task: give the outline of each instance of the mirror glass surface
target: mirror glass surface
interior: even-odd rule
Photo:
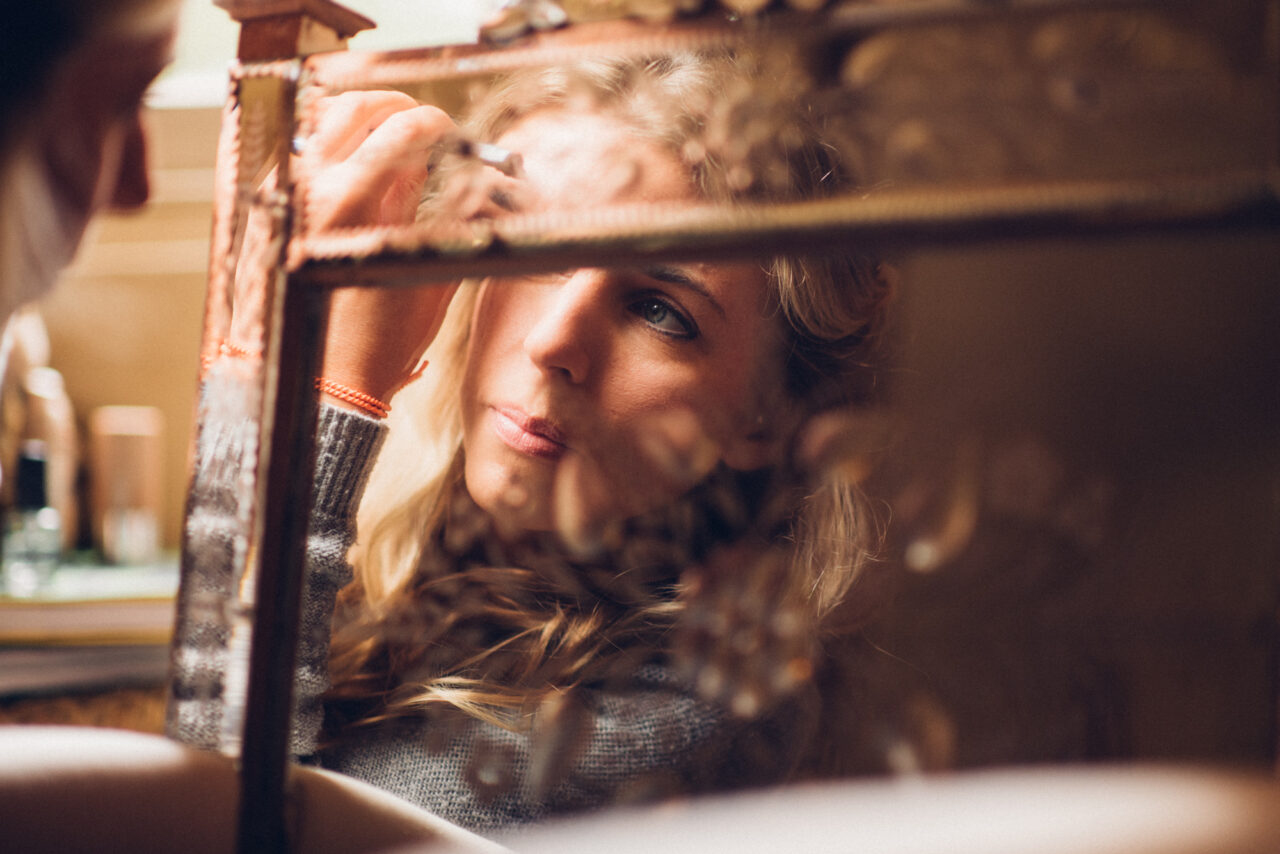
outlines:
[[[1275,148],[1274,76],[1260,24],[1264,3],[1095,12],[874,29],[843,25],[588,29],[497,47],[311,57],[296,82],[276,67],[243,70],[227,115],[196,461],[171,730],[185,740],[234,750],[253,573],[260,525],[262,410],[282,372],[272,307],[282,285],[330,293],[328,319],[307,342],[322,386],[314,506],[310,514],[293,749],[479,829],[607,804],[802,779],[1048,761],[1179,757],[1265,763],[1274,755],[1274,688],[1268,674],[1276,595],[1275,227],[1247,218]]]

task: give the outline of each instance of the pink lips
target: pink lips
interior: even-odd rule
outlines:
[[[529,415],[518,409],[505,406],[496,406],[492,408],[494,429],[500,439],[513,450],[526,455],[551,459],[558,458],[567,451],[563,435],[559,429],[546,420]]]

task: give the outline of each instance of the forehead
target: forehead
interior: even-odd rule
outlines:
[[[555,108],[537,111],[521,119],[497,140],[498,144],[521,154],[528,182],[535,191],[535,209],[548,211],[589,208],[602,205],[691,201],[701,199],[688,167],[671,151],[610,113]],[[693,280],[715,307],[705,317],[709,329],[728,330],[772,353],[785,325],[773,308],[767,273],[758,260],[660,264],[666,277]]]
[[[592,207],[597,205],[690,200],[696,197],[689,171],[674,154],[609,113],[564,109],[544,109],[523,118],[498,139],[500,145],[522,154],[527,179],[544,209],[555,210]]]

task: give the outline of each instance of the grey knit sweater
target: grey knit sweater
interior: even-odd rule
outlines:
[[[639,667],[629,684],[584,692],[585,721],[572,743],[538,742],[533,737],[469,718],[436,732],[429,721],[403,718],[352,730],[336,746],[317,748],[324,711],[330,624],[337,593],[352,577],[345,556],[354,535],[354,511],[386,429],[379,422],[327,406],[320,416],[316,483],[305,570],[306,576],[295,688],[294,755],[376,785],[468,829],[490,833],[553,815],[663,794],[770,781],[784,773],[793,728],[779,720],[735,727],[721,710],[694,697],[664,666]],[[245,420],[228,424],[206,423],[200,439],[184,551],[184,570],[175,643],[169,726],[171,737],[208,749],[223,746],[224,715],[232,689],[228,675],[230,633],[216,603],[232,589],[236,522],[234,489],[243,449],[252,438]],[[549,762],[558,768],[553,778],[544,773]],[[760,763],[761,747],[770,759]]]

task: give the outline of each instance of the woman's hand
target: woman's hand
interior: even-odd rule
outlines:
[[[438,143],[456,134],[456,127],[447,114],[435,107],[420,104],[404,93],[389,91],[348,92],[318,102],[315,108],[314,127],[295,163],[296,173],[302,189],[303,206],[301,227],[308,232],[353,226],[406,224],[413,221],[428,174],[428,162]]]
[[[295,225],[301,232],[313,234],[334,229],[405,225],[415,222],[430,169],[442,149],[462,147],[456,126],[446,113],[397,91],[352,91],[318,101],[310,118],[309,131],[292,163],[300,209]],[[368,287],[338,288],[333,292],[322,377],[385,401],[410,379],[440,325],[457,285],[412,288]],[[268,212],[258,207],[249,212],[236,283],[235,311],[227,341],[233,353],[260,353],[264,323],[265,260],[280,250],[271,246],[272,224]],[[524,184],[474,160],[465,164],[439,201],[432,226],[464,225],[471,220],[493,218],[518,205]],[[274,171],[265,180],[269,188],[277,179]],[[350,407],[346,402],[325,396],[329,402]]]
[[[313,130],[296,163],[303,201],[302,229],[312,232],[335,228],[413,223],[423,191],[433,151],[441,142],[456,135],[454,123],[441,109],[422,105],[401,92],[349,92],[318,103]],[[456,285],[424,288],[340,288],[333,291],[323,372],[323,377],[385,401],[409,379],[439,327]],[[348,405],[344,401],[328,398],[333,404]]]

